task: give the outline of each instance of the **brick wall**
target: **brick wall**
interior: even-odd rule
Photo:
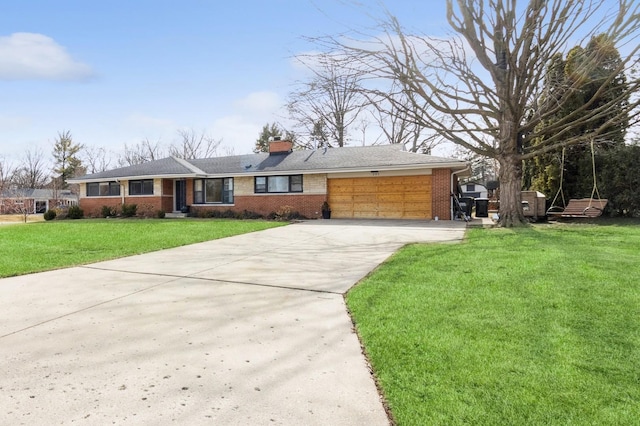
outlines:
[[[283,206],[289,206],[291,211],[295,211],[308,218],[317,218],[321,217],[321,206],[327,197],[323,194],[270,194],[266,195],[256,195],[234,196],[234,206],[224,205],[202,205],[192,206],[192,212],[196,215],[204,215],[206,212],[215,210],[222,211],[231,210],[239,213],[246,210],[266,216],[281,209]]]
[[[121,211],[122,197],[86,197],[80,199],[80,206],[83,210],[86,217],[101,217],[102,206],[109,206],[117,212]],[[138,196],[133,197],[125,197],[125,204],[137,204],[137,215],[151,217],[156,215],[157,211],[163,209],[163,203],[169,197]]]
[[[438,216],[440,220],[451,220],[451,192],[450,188],[451,182],[451,169],[434,169],[432,176],[432,211],[433,217]]]
[[[86,197],[80,199],[79,204],[84,213],[85,217],[101,217],[101,210],[103,206],[108,206],[117,211],[120,211],[121,203],[121,197]]]

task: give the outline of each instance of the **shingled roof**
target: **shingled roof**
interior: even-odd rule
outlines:
[[[379,146],[332,148],[316,150],[304,150],[273,154],[263,153],[202,159],[186,160],[171,157],[141,164],[88,175],[72,180],[76,182],[92,181],[104,179],[157,177],[188,177],[258,175],[298,173],[332,173],[367,170],[392,170],[422,168],[444,168],[463,169],[468,164],[459,160],[403,151],[400,145],[381,145]]]

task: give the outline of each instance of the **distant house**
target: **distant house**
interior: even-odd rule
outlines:
[[[488,192],[487,188],[483,185],[478,183],[472,182],[469,182],[461,184],[462,194],[463,197],[482,198],[488,198]]]
[[[172,212],[188,211],[196,215],[205,215],[214,210],[248,211],[267,215],[285,206],[309,218],[320,218],[322,204],[327,200],[332,211],[332,218],[408,218],[412,219],[451,218],[451,196],[459,175],[467,173],[468,164],[458,160],[408,152],[396,145],[335,148],[315,150],[293,150],[292,142],[279,140],[270,143],[270,151],[266,153],[188,160],[173,157],[75,178],[68,181],[80,185],[80,206],[88,216],[98,216],[103,206],[117,208],[123,204],[137,204],[139,214],[152,215],[157,211]]]
[[[48,210],[58,207],[66,207],[78,204],[78,196],[74,194],[69,190],[33,189],[27,189],[16,188],[12,189],[8,189],[0,193],[0,214],[10,214],[27,213],[32,214],[39,213],[43,213]]]

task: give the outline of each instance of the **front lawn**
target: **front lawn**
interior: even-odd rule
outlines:
[[[105,260],[231,236],[283,225],[283,223],[262,221],[175,219],[160,220],[120,219],[107,219],[103,220],[79,220],[57,221],[17,225],[7,225],[0,227],[0,277],[6,277]]]
[[[464,244],[412,245],[403,249],[347,295],[347,303],[393,416],[399,425],[609,425],[638,424],[640,417],[640,227],[636,222],[630,225],[545,225],[519,230],[470,230]]]

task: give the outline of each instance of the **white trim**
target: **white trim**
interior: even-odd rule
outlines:
[[[432,175],[433,173],[432,169],[419,169],[415,170],[381,170],[383,171],[374,170],[363,172],[335,173],[327,173],[327,179],[346,178],[376,177],[406,176],[427,175]]]
[[[172,175],[139,175],[116,177],[108,177],[89,179],[80,179],[68,180],[69,183],[78,184],[101,182],[117,182],[135,180],[143,180],[166,179],[175,179],[198,178],[203,178],[208,176],[200,176],[196,174],[176,174]]]

